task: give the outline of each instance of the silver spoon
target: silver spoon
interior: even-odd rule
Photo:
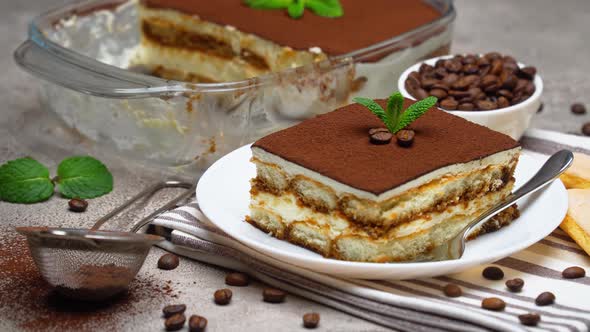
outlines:
[[[486,222],[488,218],[500,212],[509,207],[520,199],[542,188],[550,183],[554,180],[570,166],[573,161],[573,155],[571,151],[565,150],[561,150],[550,157],[534,176],[527,182],[500,202],[476,218],[467,225],[455,236],[444,243],[434,248],[431,252],[431,258],[427,261],[436,261],[453,260],[461,258],[465,250],[465,243],[467,238],[471,231]]]

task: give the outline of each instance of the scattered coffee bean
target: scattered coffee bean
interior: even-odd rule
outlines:
[[[208,322],[206,318],[201,316],[196,315],[192,315],[191,317],[190,315],[188,326],[189,324],[189,332],[201,332],[205,331]]]
[[[249,276],[243,273],[233,272],[235,273],[230,273],[226,275],[225,282],[228,285],[241,287],[248,286],[249,282]]]
[[[569,267],[562,271],[562,274],[563,278],[570,279],[580,278],[585,277],[586,274],[584,269],[578,266],[571,266],[573,267]]]
[[[406,129],[402,129],[396,133],[397,144],[402,147],[409,147],[413,144],[414,140],[415,134],[413,130]]]
[[[68,202],[69,210],[73,212],[85,212],[88,206],[88,202],[87,201],[82,199],[81,199],[76,198],[72,199]]]
[[[317,313],[307,313],[303,315],[303,324],[305,328],[312,329],[316,328],[318,326],[320,319],[320,315]]]
[[[168,253],[163,255],[159,258],[157,265],[159,269],[168,270],[172,270],[179,266],[179,257],[173,254]]]
[[[519,319],[522,325],[529,326],[535,326],[540,322],[541,318],[539,314],[535,313],[529,313],[527,314],[522,314],[518,316]]]
[[[588,122],[584,124],[582,128],[582,133],[587,136],[590,136],[590,122]]]
[[[508,107],[519,103],[530,97],[535,92],[534,78],[537,72],[536,68],[531,66],[520,68],[514,58],[510,56],[503,56],[496,52],[482,56],[471,54],[454,56],[453,58],[437,60],[434,67],[424,64],[420,65],[419,70],[409,74],[404,84],[408,93],[418,99],[434,96],[439,99],[438,107],[448,110],[476,111],[481,110],[493,110]]]
[[[494,297],[490,297],[492,298],[487,298],[483,299],[481,306],[483,308],[488,310],[497,311],[501,311],[505,309],[506,304],[502,299]]]
[[[458,285],[454,284],[447,284],[443,289],[444,294],[448,297],[458,297],[462,295],[462,290]]]
[[[516,278],[508,280],[507,280],[505,284],[508,289],[512,292],[520,292],[522,289],[524,285],[524,281],[520,278]]]
[[[571,105],[571,112],[578,115],[581,115],[586,113],[586,108],[583,104],[579,103],[575,103]]]
[[[380,131],[370,135],[370,142],[373,144],[378,145],[382,145],[390,143],[393,136],[390,132],[386,132]]]
[[[177,314],[182,314],[184,313],[186,309],[186,305],[184,304],[179,304],[175,305],[168,305],[163,308],[163,313],[165,318],[167,318]]]
[[[540,103],[538,110],[537,108],[537,113],[541,113],[542,112],[544,107],[544,103]]]
[[[504,273],[500,268],[493,266],[489,266],[484,269],[482,273],[482,276],[487,279],[492,280],[500,280],[504,278]]]
[[[535,299],[535,303],[539,306],[546,306],[554,303],[555,299],[555,295],[553,293],[549,292],[544,292],[540,294],[539,294],[537,298]]]
[[[380,128],[371,128],[369,131],[369,135],[372,135],[379,132],[389,132],[389,130],[388,129],[383,127],[378,127]]]
[[[229,289],[220,289],[215,291],[214,296],[214,302],[219,305],[226,305],[230,303],[232,296],[232,291]]]
[[[263,299],[265,302],[274,303],[280,303],[284,301],[286,297],[286,292],[283,291],[278,289],[272,288],[265,288],[263,291]]]
[[[183,328],[184,325],[186,320],[185,316],[182,314],[177,314],[170,317],[165,320],[165,327],[166,331],[177,331]]]

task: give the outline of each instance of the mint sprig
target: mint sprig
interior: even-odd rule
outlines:
[[[48,199],[53,195],[56,185],[58,193],[67,198],[94,198],[110,192],[113,187],[113,179],[111,174],[101,162],[89,156],[78,156],[64,159],[58,166],[58,176],[53,181],[50,177],[49,170],[39,162],[29,157],[21,158],[7,162],[0,167],[0,200],[15,203],[23,203],[27,204],[40,202]]]
[[[317,15],[320,16],[333,18],[342,16],[344,12],[339,0],[244,0],[245,4],[254,9],[287,9],[288,14],[293,18],[300,18],[303,14],[306,7]]]
[[[383,121],[387,129],[393,134],[394,134],[403,129],[423,115],[432,107],[436,104],[437,98],[432,96],[428,97],[413,104],[404,111],[402,112],[404,99],[400,92],[396,92],[389,97],[387,102],[386,111],[375,101],[369,98],[357,97],[353,99],[353,101],[367,108],[380,119]]]

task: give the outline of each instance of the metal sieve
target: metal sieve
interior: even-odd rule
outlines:
[[[26,236],[32,257],[44,279],[64,296],[80,300],[97,301],[106,299],[125,291],[143,264],[152,245],[164,240],[161,236],[147,234],[135,233],[159,215],[175,207],[194,193],[194,184],[177,181],[164,181],[153,184],[100,219],[89,229],[34,227],[16,227],[17,232]],[[184,188],[188,190],[135,224],[129,232],[119,231],[100,231],[99,228],[106,222],[142,198],[150,196],[165,188]]]

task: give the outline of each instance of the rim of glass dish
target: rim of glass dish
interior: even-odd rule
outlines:
[[[189,91],[200,92],[221,92],[247,90],[273,82],[278,77],[287,76],[293,73],[298,73],[320,69],[327,70],[333,70],[381,55],[386,54],[408,38],[414,35],[418,36],[425,32],[442,27],[448,27],[454,20],[457,14],[452,0],[423,0],[439,11],[441,5],[445,10],[440,17],[433,21],[395,37],[352,52],[332,57],[322,61],[315,63],[266,74],[238,81],[210,83],[194,83],[172,80],[168,80],[145,74],[135,72],[105,63],[65,47],[47,38],[43,32],[45,28],[54,28],[59,21],[74,15],[84,16],[100,10],[115,10],[126,3],[136,2],[140,0],[78,0],[49,10],[36,17],[30,22],[28,31],[29,39],[51,53],[54,48],[61,52],[83,58],[91,64],[102,67],[108,66],[111,74],[121,79],[134,79],[141,78],[157,84],[156,86],[152,85],[149,89],[163,94]],[[136,90],[149,90],[145,88]]]

